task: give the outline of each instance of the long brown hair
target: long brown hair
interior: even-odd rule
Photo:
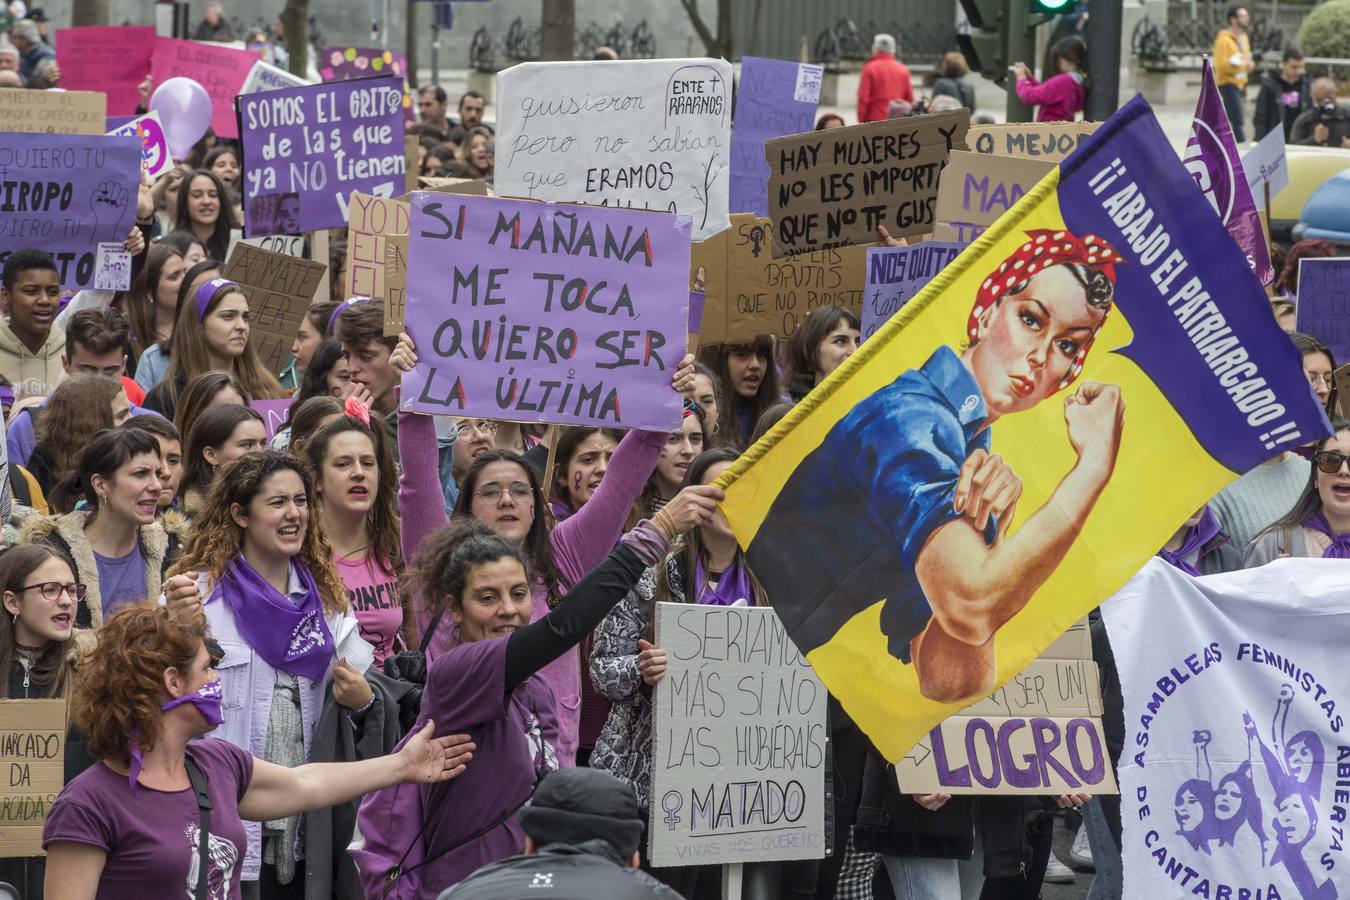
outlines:
[[[303,448],[312,471],[321,479],[329,445],[336,436],[349,431],[365,435],[372,443],[379,476],[375,486],[376,496],[367,517],[367,526],[371,546],[375,551],[378,563],[387,575],[394,576],[402,566],[400,538],[400,523],[396,503],[398,480],[393,454],[385,427],[378,417],[372,417],[369,425],[351,416],[343,415],[321,429],[306,441]]]
[[[133,283],[129,292],[119,297],[121,308],[130,324],[131,354],[133,361],[150,346],[158,342],[155,332],[157,293],[164,268],[171,258],[183,259],[183,254],[171,245],[161,242],[152,245],[147,252],[144,268]]]
[[[1265,528],[1261,533],[1300,528],[1308,520],[1322,512],[1323,506],[1317,483],[1318,468],[1315,464],[1310,467],[1308,481],[1290,511]],[[1350,430],[1350,421],[1337,417],[1331,420],[1332,433],[1316,443],[1316,450],[1321,451],[1342,431]]]
[[[819,374],[819,347],[831,333],[843,323],[854,329],[860,329],[860,321],[852,311],[844,307],[830,305],[816,308],[799,321],[786,345],[784,364],[783,379],[789,393],[795,397],[803,397],[814,388]]]
[[[221,404],[207,408],[191,427],[183,444],[183,470],[179,485],[180,496],[186,496],[190,491],[197,490],[206,491],[215,475],[215,469],[204,457],[205,448],[219,449],[228,441],[237,427],[245,421],[251,420],[263,423],[261,415],[252,408],[233,404]]]
[[[214,290],[200,317],[195,296],[180,297],[173,336],[170,342],[170,361],[164,380],[165,387],[175,404],[179,394],[178,377],[181,373],[190,379],[212,369],[202,321],[215,310],[226,296],[235,293],[247,297],[238,286],[231,282]],[[257,355],[251,331],[250,338],[241,355],[232,361],[232,373],[244,385],[246,397],[251,400],[280,399],[286,395],[276,377],[263,367]]]
[[[739,449],[744,449],[748,435],[743,434],[740,427],[738,408],[742,403],[748,403],[749,407],[751,427],[768,408],[782,399],[774,353],[774,338],[769,335],[761,335],[746,343],[710,345],[700,349],[698,358],[713,370],[716,381],[720,382],[722,396],[726,401],[719,406],[718,430],[721,442]],[[728,360],[731,354],[740,351],[751,352],[765,360],[765,371],[756,396],[747,402],[736,393],[730,375]]]
[[[11,592],[21,595],[28,579],[34,571],[50,559],[56,559],[66,564],[74,577],[75,565],[69,557],[46,544],[25,543],[15,545],[0,555],[0,592]],[[28,671],[30,681],[48,688],[48,696],[54,698],[63,697],[68,681],[68,656],[74,645],[73,635],[63,641],[49,641],[39,656],[33,660]],[[11,614],[0,615],[0,699],[8,696],[9,673],[16,656],[15,616]],[[75,602],[72,608],[72,624],[79,604]]]
[[[213,582],[220,579],[228,562],[243,551],[243,530],[231,516],[231,506],[237,504],[246,510],[272,475],[284,471],[294,471],[301,479],[306,496],[309,514],[305,537],[297,558],[310,572],[320,592],[326,613],[345,612],[348,604],[346,590],[333,563],[331,546],[324,535],[316,510],[313,479],[303,463],[283,453],[267,450],[250,453],[221,468],[213,482],[205,503],[193,523],[193,533],[190,545],[170,571],[170,575],[191,572],[206,572]]]
[[[123,391],[119,380],[100,375],[81,374],[69,377],[58,385],[51,395],[36,428],[37,445],[43,447],[51,457],[53,484],[60,483],[69,477],[76,467],[80,454],[96,432],[113,427],[112,401]]]
[[[70,719],[87,734],[89,751],[96,758],[127,764],[133,735],[143,751],[153,750],[160,736],[165,670],[175,668],[185,675],[191,670],[208,632],[205,615],[177,616],[151,599],[126,605],[118,610],[98,631],[97,652],[82,653],[79,661],[80,677],[74,681],[70,704]]]

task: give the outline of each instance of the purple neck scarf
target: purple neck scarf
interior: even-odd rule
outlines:
[[[222,683],[217,680],[208,683],[195,692],[171,699],[162,704],[160,712],[167,712],[178,706],[188,704],[195,706],[206,722],[214,728],[223,723],[222,702]],[[129,783],[133,790],[139,790],[138,778],[143,766],[143,754],[139,744],[139,728],[135,728],[129,749]]]
[[[1323,513],[1319,513],[1304,522],[1304,526],[1325,535],[1331,539],[1331,543],[1323,553],[1321,558],[1346,559],[1350,558],[1350,533],[1343,533],[1339,534],[1333,531]]]
[[[1198,524],[1189,528],[1180,548],[1175,551],[1170,551],[1165,548],[1158,553],[1165,561],[1189,575],[1200,576],[1201,572],[1188,561],[1189,557],[1220,533],[1220,525],[1214,513],[1207,506]]]
[[[742,554],[737,553],[732,565],[723,572],[715,589],[710,585],[708,575],[702,559],[697,560],[695,571],[697,585],[695,591],[695,602],[706,605],[730,606],[742,599],[746,605],[754,605],[755,601],[750,575]]]
[[[316,681],[322,680],[335,653],[334,641],[325,620],[321,599],[312,576],[303,565],[291,562],[305,590],[305,598],[297,605],[279,592],[241,556],[236,556],[227,565],[208,602],[219,596],[229,605],[239,630],[251,647],[273,668]]]

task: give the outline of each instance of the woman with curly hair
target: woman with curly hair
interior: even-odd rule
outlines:
[[[213,482],[205,504],[194,521],[192,542],[166,584],[167,601],[177,608],[203,608],[212,633],[224,652],[218,664],[227,723],[219,736],[242,749],[260,750],[267,761],[294,768],[309,759],[316,724],[328,689],[357,730],[377,699],[364,675],[338,656],[361,650],[356,621],[349,615],[346,591],[333,563],[331,548],[318,523],[311,520],[316,494],[308,468],[300,461],[273,450],[247,454],[223,467]],[[304,886],[304,866],[296,866],[298,819],[280,817],[263,828],[250,824],[242,878],[268,885]]]
[[[228,685],[219,680],[206,646],[207,624],[199,609],[184,615],[145,600],[120,610],[100,631],[100,652],[86,656],[71,699],[71,719],[88,734],[89,749],[100,761],[67,784],[48,812],[42,838],[48,857],[46,896],[63,900],[92,900],[96,897],[208,897],[240,900],[249,865],[249,830],[260,823],[291,820],[300,813],[344,803],[363,794],[403,782],[429,784],[455,778],[463,772],[473,746],[464,734],[432,739],[434,724],[430,721],[394,755],[358,762],[279,766],[225,740],[206,738],[228,714]]]

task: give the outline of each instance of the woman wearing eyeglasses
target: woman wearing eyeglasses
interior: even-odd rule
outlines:
[[[1308,483],[1291,510],[1261,533],[1248,547],[1243,562],[1243,568],[1259,567],[1279,557],[1313,557],[1350,559],[1350,423],[1338,418],[1332,421],[1334,434],[1318,442]]]
[[[44,544],[19,544],[0,555],[0,590],[3,594],[4,612],[0,622],[0,700],[30,700],[64,698],[72,679],[72,666],[74,614],[83,587],[75,583],[71,562],[54,549]],[[43,900],[44,856],[0,859],[0,881],[15,886],[20,897]],[[89,765],[83,739],[77,731],[68,736],[65,760],[65,780],[69,780]]]
[[[1295,346],[1301,353],[1303,369],[1315,394],[1329,415],[1334,414],[1336,406],[1334,375],[1337,366],[1332,352],[1329,347],[1317,338],[1306,334],[1295,332],[1289,335]]]
[[[620,441],[602,484],[586,494],[583,506],[549,532],[545,514],[545,499],[537,477],[523,456],[508,450],[473,449],[474,457],[463,476],[453,515],[479,519],[518,548],[532,580],[533,621],[543,617],[568,591],[611,553],[667,439],[664,433],[634,431]],[[447,521],[441,500],[435,430],[431,417],[399,411],[399,449],[402,471],[398,506],[402,512],[402,542],[405,558],[412,558],[423,537]],[[571,648],[540,671],[556,698],[559,723],[558,757],[564,766],[573,765],[578,747],[581,699],[581,660],[577,650]],[[415,349],[407,335],[401,335],[389,364],[401,372],[410,371],[416,362]],[[428,662],[458,642],[454,629],[442,622],[429,648]],[[693,358],[685,357],[673,375],[672,385],[677,392],[693,386]],[[465,441],[464,425],[473,425],[478,435],[486,432],[477,426],[484,420],[461,419],[457,455]],[[415,597],[419,630],[428,627],[431,616]]]
[[[34,518],[27,529],[25,540],[47,544],[74,561],[75,580],[87,590],[77,604],[73,625],[78,628],[97,628],[119,605],[159,595],[165,572],[177,556],[178,539],[155,520],[161,488],[159,477],[161,461],[158,439],[143,431],[118,428],[98,432],[82,452],[75,472],[55,489],[54,496],[83,500],[83,508],[58,516]]]

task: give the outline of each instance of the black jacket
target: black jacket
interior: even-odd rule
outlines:
[[[680,895],[639,869],[627,868],[606,841],[594,840],[577,845],[551,844],[541,848],[537,854],[512,857],[482,868],[463,881],[439,895],[439,900],[516,900],[537,895],[552,900],[680,900]]]
[[[1255,139],[1260,140],[1277,126],[1283,126],[1285,138],[1289,140],[1294,122],[1300,114],[1311,108],[1310,82],[1306,74],[1294,82],[1286,82],[1282,79],[1280,71],[1276,69],[1265,74],[1262,78],[1256,104],[1253,122]]]
[[[1341,147],[1343,138],[1350,137],[1350,106],[1343,103],[1337,103],[1335,109],[1330,115],[1330,120],[1327,124],[1329,133],[1328,140],[1320,145],[1314,140],[1315,129],[1323,117],[1322,111],[1315,106],[1302,113],[1293,124],[1289,138],[1290,143],[1308,145],[1326,146],[1336,148]]]

